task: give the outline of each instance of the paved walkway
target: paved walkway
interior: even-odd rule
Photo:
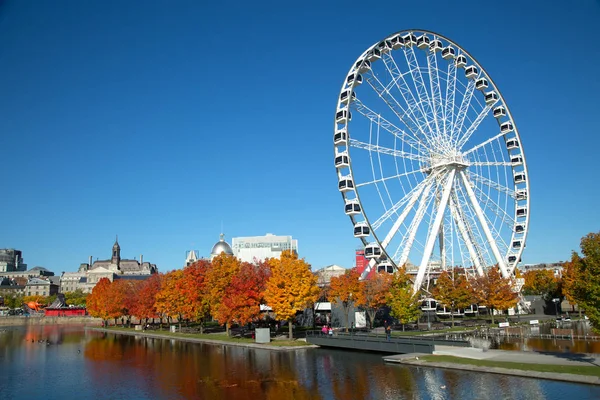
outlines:
[[[445,346],[437,346],[434,355],[445,355],[471,359],[532,364],[575,366],[595,366],[600,368],[600,355],[594,354],[551,353],[493,350],[482,351],[482,349]],[[543,379],[547,379],[589,384],[600,385],[600,377],[561,373],[542,372],[494,367],[487,367],[447,362],[436,362],[424,361],[420,358],[426,354],[400,354],[391,356],[385,356],[384,361],[391,363],[397,363],[423,367],[434,367],[479,372],[484,372]]]

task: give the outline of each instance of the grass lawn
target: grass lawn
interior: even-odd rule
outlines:
[[[432,362],[444,362],[456,364],[470,365],[486,367],[492,367],[530,371],[543,372],[564,373],[600,377],[600,367],[594,366],[570,366],[562,365],[540,364],[521,363],[471,359],[442,355],[429,355],[420,357],[421,360]]]

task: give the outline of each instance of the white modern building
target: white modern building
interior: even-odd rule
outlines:
[[[291,250],[298,253],[298,241],[290,236],[279,236],[268,233],[264,236],[242,237],[233,238],[232,241],[233,254],[242,261],[247,262],[261,261],[267,258],[279,258],[283,250]]]

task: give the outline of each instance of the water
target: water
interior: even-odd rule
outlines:
[[[288,352],[282,352],[215,345],[196,344],[85,331],[82,326],[30,326],[17,328],[0,328],[0,399],[191,399],[398,399],[600,399],[600,387],[497,375],[384,364],[380,354],[318,349],[305,349]]]

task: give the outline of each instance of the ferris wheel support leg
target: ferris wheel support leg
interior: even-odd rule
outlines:
[[[376,260],[375,259],[371,259],[368,264],[364,271],[363,271],[361,275],[360,280],[362,280],[366,279],[366,278],[376,264]]]
[[[483,269],[476,251],[467,231],[466,226],[458,210],[454,200],[451,197],[449,205],[452,213],[457,223],[459,230],[467,248],[471,258],[476,267],[477,272],[479,276],[483,276]]]
[[[424,216],[426,207],[428,203],[429,193],[433,185],[434,184],[428,184],[422,196],[414,218],[410,225],[407,239],[405,242],[403,241],[404,246],[402,252],[399,263],[397,265],[401,267],[406,263],[414,242],[415,237],[418,229]],[[394,256],[396,259],[397,253]]]
[[[427,240],[422,259],[413,287],[413,292],[415,293],[420,289],[433,249],[436,239],[436,237],[439,231],[442,220],[444,216],[445,209],[449,199],[453,184],[453,182],[456,170],[452,169],[449,174],[445,184],[443,193],[437,212],[435,219]]]
[[[501,255],[496,242],[493,237],[482,210],[471,187],[471,185],[463,171],[459,171],[461,176],[468,195],[469,199],[472,204],[476,214],[483,229],[490,246],[498,264],[503,277],[505,278],[510,277],[504,260]]]

